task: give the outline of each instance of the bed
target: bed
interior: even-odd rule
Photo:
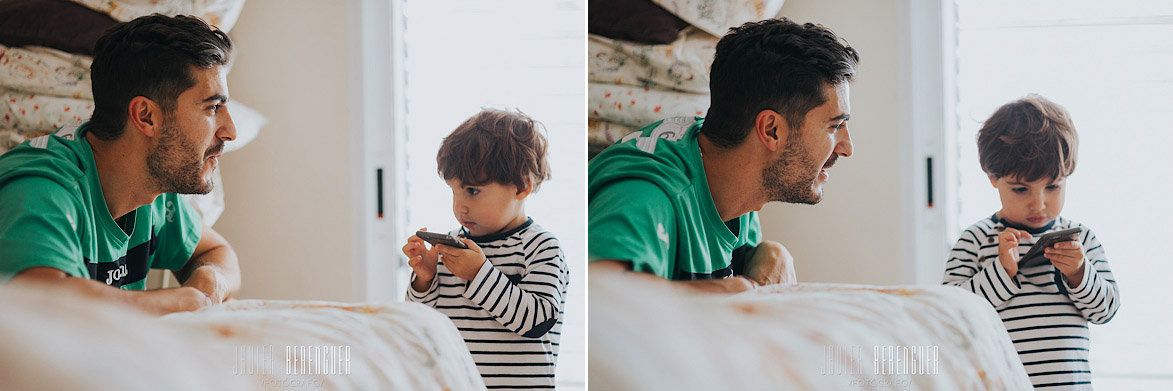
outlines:
[[[855,389],[947,390],[1030,390],[1031,384],[999,317],[988,304],[973,294],[951,286],[911,286],[889,287],[831,284],[774,285],[737,295],[695,295],[673,288],[648,284],[631,276],[590,280],[590,385],[602,389],[683,390],[736,389],[834,390]]]
[[[52,295],[0,286],[0,371],[0,389],[237,390],[286,389],[344,390],[482,390],[486,388],[457,329],[443,314],[417,303],[355,304],[303,301],[232,301],[197,311],[152,318],[121,306],[80,297]]]

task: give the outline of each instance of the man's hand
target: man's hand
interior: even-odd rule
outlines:
[[[183,268],[176,272],[176,277],[184,287],[191,287],[203,292],[206,298],[210,298],[213,304],[218,304],[229,298],[238,291],[241,285],[241,278],[236,254],[225,239],[209,226],[204,225],[202,229],[202,235],[192,255]]]
[[[1086,265],[1086,258],[1082,244],[1077,241],[1067,241],[1056,243],[1052,246],[1045,249],[1044,256],[1050,260],[1054,267],[1060,271],[1067,280],[1069,286],[1073,287],[1077,287],[1081,284]]]
[[[671,281],[649,273],[635,272],[631,271],[631,263],[627,262],[608,260],[590,262],[588,269],[589,279],[603,278],[620,273],[626,273],[632,276],[637,276],[642,280],[652,284],[657,284],[678,289],[682,288],[694,292],[734,294],[754,289],[754,283],[745,277],[735,276],[730,278],[710,280],[676,281]]]
[[[746,264],[745,277],[760,285],[783,284],[793,285],[797,283],[793,258],[786,248],[776,241],[765,240],[753,249]]]
[[[1017,267],[1020,257],[1018,248],[1021,240],[1029,239],[1032,236],[1028,232],[1011,228],[1006,228],[998,235],[998,257],[999,261],[1006,271],[1009,276],[1014,277],[1018,271]]]
[[[424,292],[430,287],[436,273],[437,267],[439,249],[435,246],[428,248],[423,240],[415,235],[409,237],[408,242],[402,249],[403,253],[408,257],[408,264],[412,269],[416,277],[411,283],[412,288],[417,292]],[[426,228],[421,228],[420,231],[426,231]]]
[[[473,280],[476,276],[486,260],[483,250],[472,240],[466,238],[461,240],[469,249],[461,249],[445,245],[440,245],[434,246],[440,248],[439,252],[443,256],[443,260],[446,267],[456,276],[469,281]]]

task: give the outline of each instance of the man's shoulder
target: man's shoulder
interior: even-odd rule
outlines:
[[[667,193],[676,193],[692,183],[693,178],[701,174],[697,161],[699,157],[690,145],[696,141],[691,134],[699,127],[703,120],[695,117],[675,117],[656,122],[623,138],[591,160],[588,169],[588,194],[593,194],[616,183],[630,179],[644,180],[660,186]]]
[[[0,186],[19,177],[34,176],[49,178],[67,188],[71,187],[81,180],[86,174],[81,154],[84,148],[79,148],[78,133],[79,126],[68,126],[60,129],[55,133],[32,138],[0,156]]]
[[[698,129],[703,123],[703,118],[697,117],[671,117],[653,123],[630,133],[602,152],[596,159],[615,153],[632,152],[638,151],[646,154],[669,153],[679,153],[679,145],[690,140],[689,133]]]

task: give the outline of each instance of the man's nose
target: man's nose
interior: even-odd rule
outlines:
[[[230,141],[235,139],[237,135],[234,122],[228,109],[226,104],[223,108],[223,119],[220,128],[217,130],[216,137],[224,141]]]
[[[848,129],[846,124],[844,124],[844,128],[836,134],[836,143],[835,152],[842,157],[850,157],[853,152],[853,146]]]

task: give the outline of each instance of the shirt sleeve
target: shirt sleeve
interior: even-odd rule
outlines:
[[[673,275],[674,254],[671,250],[675,244],[675,217],[669,197],[659,186],[645,180],[627,180],[612,184],[594,195],[588,205],[588,249],[590,261],[611,260],[631,262],[634,271],[651,273],[670,279]]]
[[[60,184],[48,178],[28,176],[11,180],[0,188],[0,258],[0,281],[6,281],[16,274],[33,267],[51,267],[62,271],[73,277],[89,278],[83,255],[78,225],[83,222],[79,215],[76,199],[72,193]]]
[[[567,265],[557,239],[548,233],[543,233],[532,238],[523,248],[526,264],[524,273],[516,284],[486,260],[473,280],[468,283],[463,295],[491,314],[505,327],[524,337],[539,338],[546,334],[562,317],[562,308],[568,280]]]
[[[432,282],[428,288],[423,292],[418,292],[412,287],[411,283],[418,277],[413,271],[409,280],[406,297],[406,301],[421,303],[434,307],[437,305],[438,295],[438,291],[439,271],[437,271],[437,275],[433,277]]]
[[[1085,270],[1083,278],[1079,286],[1071,287],[1064,276],[1063,283],[1067,289],[1068,295],[1087,320],[1094,324],[1104,324],[1112,319],[1120,306],[1118,286],[1110,269],[1104,247],[1098,240],[1093,232],[1085,227],[1086,233],[1082,242],[1085,255]]]
[[[156,229],[158,249],[152,260],[152,268],[177,271],[183,268],[191,257],[202,235],[202,218],[191,206],[186,200],[176,194],[170,193],[164,193],[154,203],[152,209],[154,213],[153,220],[157,224]]]
[[[996,256],[982,259],[977,256],[981,241],[973,227],[963,233],[949,254],[951,258],[947,261],[943,284],[959,286],[983,297],[996,308],[1019,293],[1022,289],[1021,285],[1014,276],[1010,276],[1008,272],[1001,264]]]

